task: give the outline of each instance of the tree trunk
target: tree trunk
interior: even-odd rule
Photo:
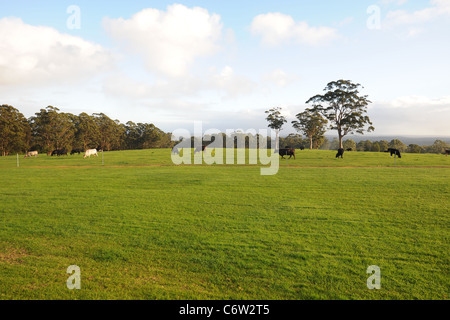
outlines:
[[[314,149],[313,148],[313,137],[311,136],[309,137],[310,141],[310,150]]]
[[[342,150],[343,146],[343,136],[340,130],[338,131],[339,139],[339,148],[341,148]]]
[[[275,146],[275,150],[279,150],[279,131],[280,130],[276,129],[276,137]]]

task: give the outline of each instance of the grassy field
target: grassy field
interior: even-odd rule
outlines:
[[[335,159],[333,151],[297,151],[297,160],[281,160],[278,175],[261,176],[259,166],[208,165],[174,166],[170,158],[170,149],[105,152],[102,158],[83,159],[81,155],[58,157],[20,158],[20,168],[16,167],[16,156],[0,158],[0,299],[449,299],[450,157],[431,154],[406,154],[395,162],[387,153],[346,152],[343,159]],[[74,264],[81,268],[81,290],[68,290],[66,268]],[[381,290],[368,290],[366,268],[374,264],[381,268]]]

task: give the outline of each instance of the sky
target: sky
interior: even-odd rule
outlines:
[[[342,1],[262,0],[132,1],[64,1],[0,0],[0,103],[14,106],[27,117],[50,105],[71,113],[103,113],[124,123],[128,121],[152,123],[166,132],[182,129],[192,130],[195,121],[201,121],[204,130],[213,128],[224,132],[228,129],[267,129],[265,110],[280,106],[288,122],[282,129],[282,136],[296,131],[290,126],[296,115],[309,106],[305,103],[310,97],[322,93],[328,82],[344,79],[361,84],[361,94],[368,95],[370,102],[368,114],[376,130],[368,135],[393,135],[450,136],[450,40],[450,0],[402,0]]]

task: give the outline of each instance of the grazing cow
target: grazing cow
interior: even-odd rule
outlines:
[[[279,154],[283,160],[285,155],[288,156],[289,154],[289,159],[293,156],[295,161],[295,149],[288,147],[277,150]]]
[[[336,158],[340,157],[343,158],[344,150],[343,148],[339,148],[337,154],[336,153]]]
[[[89,159],[91,155],[94,155],[98,157],[98,154],[96,149],[90,149],[86,150],[86,151],[83,157],[84,158],[89,157]]]
[[[68,155],[67,151],[65,149],[62,149],[58,150],[53,150],[51,154],[51,156],[55,155],[59,156],[64,155]]]
[[[207,146],[205,145],[201,146],[203,147],[197,147],[194,152],[194,154],[198,152],[201,152],[205,150]]]
[[[306,147],[302,146],[301,145],[300,150],[304,150],[305,148]]]
[[[27,152],[24,158],[30,157],[32,156],[37,157],[38,155],[38,151],[29,151],[31,152]]]
[[[385,152],[390,152],[391,158],[393,154],[394,155],[395,155],[399,157],[400,158],[401,158],[401,154],[399,150],[394,148],[387,148],[389,149]]]
[[[72,155],[76,153],[80,154],[82,151],[81,149],[72,149],[70,153],[70,155]]]
[[[447,156],[450,154],[450,150],[445,150],[446,157]]]
[[[348,149],[345,150],[347,151],[352,151],[352,148],[348,148]]]

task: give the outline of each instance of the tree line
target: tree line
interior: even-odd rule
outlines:
[[[103,113],[95,113],[91,115],[84,113],[78,115],[62,112],[56,107],[50,106],[44,108],[28,119],[17,109],[9,105],[0,105],[0,152],[2,156],[34,150],[44,153],[63,149],[69,152],[73,150],[84,150],[95,148],[107,151],[116,150],[144,149],[153,148],[167,148],[173,146],[170,133],[166,133],[153,124],[128,122],[124,124],[117,120],[113,120]]]
[[[383,152],[390,148],[398,149],[401,153],[432,153],[441,154],[450,149],[450,145],[442,140],[436,140],[432,145],[404,144],[400,139],[392,139],[391,141],[383,140],[374,141],[368,140],[362,140],[357,143],[351,139],[347,139],[343,141],[343,147],[345,150],[350,149],[353,151],[378,152]],[[303,148],[310,148],[310,138],[302,138],[302,136],[298,134],[292,133],[285,137],[280,137],[280,146],[289,146],[296,149]],[[313,149],[328,150],[337,150],[339,147],[339,138],[328,139],[327,137],[323,137],[319,140],[314,140]]]

